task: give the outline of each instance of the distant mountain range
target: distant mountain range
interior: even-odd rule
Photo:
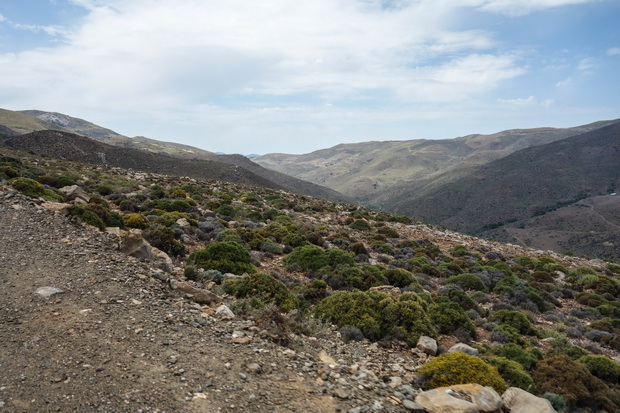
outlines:
[[[459,231],[540,248],[620,259],[620,218],[618,214],[620,197],[609,196],[603,201],[595,197],[613,193],[620,185],[620,122],[613,119],[567,129],[544,128],[506,131],[490,135],[473,135],[447,140],[424,140],[373,142],[341,145],[303,155],[269,154],[254,160],[261,165],[341,191],[365,204]]]
[[[0,135],[4,136],[0,143],[13,148],[45,154],[49,156],[96,164],[103,164],[152,172],[218,180],[256,186],[281,189],[320,198],[342,201],[351,201],[351,199],[331,189],[264,168],[240,155],[219,155],[186,145],[164,142],[142,137],[130,138],[84,120],[57,113],[31,110],[19,112],[0,109]]]

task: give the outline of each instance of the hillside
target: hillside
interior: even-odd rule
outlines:
[[[532,411],[561,412],[612,411],[620,407],[620,306],[620,266],[480,239],[415,223],[404,217],[266,188],[96,166],[35,155],[0,146],[0,246],[3,292],[0,296],[0,406],[5,412],[57,411],[320,412],[334,411],[433,412],[446,403],[445,394],[460,394],[469,399],[483,391],[487,402],[506,412],[522,411],[524,394],[535,404]],[[438,386],[452,386],[451,392],[432,392]],[[479,383],[489,388],[473,386],[453,387],[465,383]],[[466,411],[479,412],[482,408],[471,403]]]
[[[108,166],[119,167],[158,173],[167,173],[198,178],[213,179],[256,186],[285,189],[313,196],[339,200],[347,199],[335,191],[267,170],[240,156],[214,156],[215,160],[181,159],[152,152],[110,145],[75,134],[58,131],[39,131],[6,139],[0,143],[13,148],[40,153],[52,157]]]
[[[386,202],[390,203],[393,211],[464,232],[482,234],[506,223],[521,225],[522,221],[562,207],[574,204],[584,198],[614,192],[620,185],[620,122],[584,134],[547,144],[524,149],[480,167],[472,168],[460,179],[449,181],[442,185],[434,185],[412,191],[406,186],[396,186],[384,194]],[[620,241],[620,232],[612,227],[605,227],[609,231],[613,231],[614,245]],[[574,215],[573,219],[586,218],[586,222],[575,224],[590,227],[586,216]],[[589,231],[598,231],[593,225]],[[581,249],[569,251],[583,253]],[[531,226],[538,221],[530,221]],[[602,242],[612,242],[608,239]]]
[[[599,128],[614,121],[603,121],[572,128],[561,129],[549,128],[510,130],[490,135],[471,135],[453,139],[370,142],[351,144],[344,144],[303,155],[269,154],[256,158],[255,161],[265,167],[279,171],[295,177],[329,187],[370,205],[389,209],[390,201],[385,201],[382,193],[397,185],[414,191],[421,187],[459,178],[467,168],[484,164],[522,149],[551,142]]]
[[[41,130],[58,130],[62,129],[52,123],[41,120],[29,115],[19,112],[2,109],[0,109],[0,124],[3,128],[0,131],[0,135],[13,136]]]

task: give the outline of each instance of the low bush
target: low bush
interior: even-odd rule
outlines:
[[[184,244],[177,240],[176,240],[174,231],[167,227],[157,224],[143,230],[143,237],[153,246],[163,251],[171,256],[181,256],[185,255],[186,251]]]
[[[527,351],[520,346],[514,343],[508,343],[501,346],[496,346],[491,348],[491,352],[494,354],[516,362],[523,366],[527,370],[531,370],[536,364],[538,360],[537,356]]]
[[[42,184],[38,182],[33,179],[25,177],[17,177],[9,180],[9,184],[18,191],[25,195],[35,198],[43,198],[50,201],[61,202],[65,199],[60,195],[51,190],[45,188]]]
[[[476,383],[485,386],[493,387],[499,394],[503,393],[508,387],[505,381],[499,373],[497,368],[486,363],[481,359],[477,357],[458,352],[446,353],[428,362],[418,369],[418,373],[424,382],[424,388],[429,389],[440,387],[445,387],[458,384]]]
[[[234,242],[217,242],[207,245],[204,249],[193,253],[188,258],[188,263],[204,269],[214,269],[224,273],[230,272],[234,274],[253,273],[256,271],[251,262],[249,251],[238,244]]]
[[[532,378],[522,365],[515,361],[499,356],[486,356],[481,358],[488,364],[497,368],[499,373],[510,386],[520,388],[527,391],[531,391],[534,386],[534,382]]]
[[[387,280],[389,284],[401,288],[407,287],[409,286],[413,289],[421,290],[422,289],[420,285],[412,273],[406,270],[399,268],[395,268],[393,269],[389,269],[384,272],[383,275]]]
[[[465,290],[471,290],[478,291],[487,292],[487,289],[484,283],[479,277],[474,274],[465,273],[463,274],[455,275],[448,278],[446,281],[447,284],[453,284],[457,285]]]
[[[283,283],[272,276],[268,274],[260,273],[254,273],[240,279],[228,280],[224,283],[224,287],[227,292],[239,298],[256,297],[260,298],[263,302],[270,302],[276,305],[283,311],[287,312],[296,308],[299,306],[299,301],[288,289]]]
[[[409,292],[401,295],[398,299],[375,291],[368,292],[356,291],[340,291],[326,298],[316,307],[315,311],[318,317],[338,325],[339,327],[350,326],[359,328],[366,337],[372,340],[378,340],[384,338],[395,338],[403,340],[414,346],[421,335],[437,336],[424,308],[426,304],[417,294]]]
[[[497,322],[501,324],[506,324],[516,329],[519,333],[524,334],[529,334],[533,333],[532,326],[530,321],[525,314],[517,311],[503,310],[499,310],[494,313],[489,317],[490,321]]]
[[[590,408],[596,411],[600,410],[613,411],[618,407],[618,394],[614,395],[603,381],[591,374],[589,370],[582,364],[572,360],[567,355],[560,355],[545,359],[539,362],[533,376],[539,392],[549,392],[561,395],[568,401],[571,409]]]
[[[435,302],[429,305],[429,315],[432,322],[436,327],[438,332],[444,334],[451,334],[459,329],[463,329],[468,332],[471,338],[475,338],[475,326],[461,306],[454,302],[453,302],[447,297],[440,296],[435,299]]]
[[[124,225],[129,228],[133,228],[144,229],[148,227],[149,223],[148,219],[141,214],[130,213],[123,216]]]
[[[102,231],[105,230],[105,224],[101,217],[94,212],[88,209],[82,205],[73,205],[69,211],[70,215],[78,217],[81,221],[85,223],[93,226],[97,228]]]
[[[576,360],[581,364],[585,365],[588,370],[596,377],[609,383],[616,384],[620,382],[620,365],[607,357],[600,355],[585,355]]]

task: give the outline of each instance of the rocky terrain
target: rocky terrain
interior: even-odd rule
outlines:
[[[0,277],[3,293],[0,298],[0,412],[44,411],[173,412],[262,411],[433,412],[448,404],[461,406],[459,411],[520,411],[529,396],[539,411],[611,411],[620,407],[618,352],[620,348],[620,266],[599,260],[590,260],[479,239],[413,222],[408,218],[277,190],[77,163],[2,149],[0,155]],[[449,399],[432,388],[461,384],[469,387],[454,387]]]

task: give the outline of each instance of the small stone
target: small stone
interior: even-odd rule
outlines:
[[[433,338],[425,336],[421,336],[418,341],[416,347],[418,349],[424,353],[431,356],[435,356],[437,353],[437,342]]]
[[[246,380],[248,379],[248,375],[244,373],[239,373],[239,375],[242,380]]]
[[[390,376],[390,381],[389,386],[392,388],[396,388],[401,386],[402,384],[402,378],[397,376],[392,376],[391,378]]]
[[[336,361],[331,357],[323,350],[321,350],[318,355],[319,360],[324,363],[329,364],[336,364]]]
[[[424,413],[424,408],[418,404],[410,400],[407,399],[403,401],[403,407],[404,407],[409,411],[411,411],[417,413]]]
[[[248,371],[254,374],[258,374],[262,372],[262,367],[257,363],[251,363],[247,365],[247,367]]]
[[[250,336],[246,336],[244,337],[233,338],[232,340],[232,343],[237,344],[248,344],[252,341],[252,337]]]
[[[349,390],[342,387],[338,387],[335,392],[338,397],[342,399],[347,399],[351,396],[351,392]]]
[[[451,347],[448,351],[450,353],[455,352],[459,352],[475,356],[479,354],[478,350],[470,346],[463,343],[458,343]]]
[[[226,318],[234,318],[235,314],[231,311],[229,307],[223,304],[216,309],[215,314],[221,317]]]
[[[58,294],[60,294],[64,293],[64,291],[60,289],[54,287],[50,287],[49,286],[45,287],[41,287],[36,290],[35,293],[47,299]]]

